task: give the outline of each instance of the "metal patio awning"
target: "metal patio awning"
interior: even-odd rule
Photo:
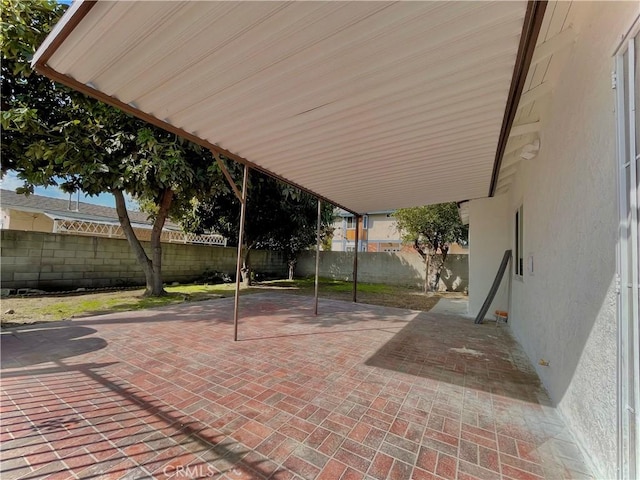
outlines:
[[[520,78],[526,71],[545,4],[521,2],[140,2],[75,2],[36,54],[33,64],[39,72],[239,161],[292,183],[352,212],[359,213],[488,196],[492,185],[517,102]]]

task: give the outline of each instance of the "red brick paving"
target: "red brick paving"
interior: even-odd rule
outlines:
[[[2,331],[2,442],[2,479],[70,478],[379,479],[551,479],[591,477],[570,435],[552,407],[533,370],[506,328],[474,324],[467,319],[335,301],[320,301],[321,316],[312,315],[312,298],[267,294],[241,298],[240,342],[232,342],[232,299],[58,323],[29,326]]]

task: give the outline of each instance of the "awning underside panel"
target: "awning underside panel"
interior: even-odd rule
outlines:
[[[487,196],[488,189],[527,4],[523,2],[393,2],[98,2],[47,62],[50,67],[233,153],[355,211],[364,212]]]

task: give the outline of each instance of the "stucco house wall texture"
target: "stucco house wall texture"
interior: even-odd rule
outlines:
[[[638,8],[636,2],[586,3],[574,2],[572,8],[581,9],[578,36],[554,86],[548,114],[542,120],[541,147],[537,158],[522,161],[506,199],[507,220],[502,225],[490,215],[477,216],[477,208],[487,203],[494,213],[502,209],[502,198],[472,201],[470,206],[471,258],[485,253],[495,256],[494,244],[475,241],[478,234],[487,240],[498,236],[498,230],[502,229],[510,247],[514,248],[515,211],[523,204],[525,266],[533,258],[533,273],[526,266],[523,278],[513,277],[509,325],[531,360],[555,404],[578,439],[598,478],[616,478],[616,401],[617,323],[615,286],[617,230],[616,141],[615,93],[610,86],[614,50],[621,37],[629,28]],[[472,259],[470,267],[470,313],[476,313],[479,307],[474,295],[474,286],[481,278]],[[541,359],[550,363],[547,367],[539,365]]]
[[[3,219],[3,229],[46,232],[52,232],[54,224],[53,220],[41,213],[20,211],[11,209],[3,209],[2,213]]]
[[[470,203],[469,212],[469,311],[476,315],[483,304],[492,284],[505,251],[511,248],[511,242],[508,233],[510,229],[509,200],[506,194],[495,197],[477,200]],[[510,280],[505,276],[502,280],[500,286],[488,311],[491,316],[495,310],[509,311],[508,285]]]

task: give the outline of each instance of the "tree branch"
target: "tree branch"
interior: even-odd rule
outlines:
[[[152,237],[161,235],[162,230],[166,221],[173,198],[174,194],[173,190],[167,187],[162,193],[160,198],[159,207],[158,213],[154,221],[152,229]]]
[[[426,259],[427,255],[427,254],[421,246],[418,239],[415,239],[414,242],[414,248],[420,255],[423,259]]]

